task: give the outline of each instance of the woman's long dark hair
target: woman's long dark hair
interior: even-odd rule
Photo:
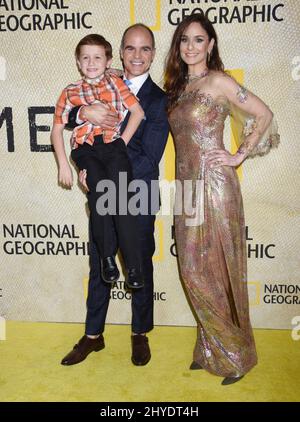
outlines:
[[[185,88],[187,80],[188,68],[187,64],[183,62],[180,56],[180,45],[183,33],[191,23],[196,22],[200,24],[203,29],[207,32],[209,40],[214,39],[215,40],[213,48],[211,52],[209,60],[207,60],[207,65],[208,69],[224,71],[224,66],[220,57],[218,47],[218,41],[216,32],[212,24],[203,13],[195,13],[185,18],[178,26],[174,33],[170,49],[166,59],[165,72],[165,81],[164,88],[168,96],[168,111],[170,112],[175,105],[178,98]]]

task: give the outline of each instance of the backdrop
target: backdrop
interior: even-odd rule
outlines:
[[[142,22],[150,26],[154,32],[157,44],[157,52],[151,73],[154,80],[162,86],[163,65],[173,32],[182,17],[200,9],[207,13],[219,33],[221,55],[228,70],[269,105],[277,119],[281,136],[281,146],[265,157],[247,160],[239,171],[244,200],[247,227],[249,274],[249,294],[253,327],[291,328],[293,316],[299,315],[300,293],[299,266],[299,200],[300,66],[300,5],[298,0],[101,0],[0,0],[0,142],[1,164],[1,228],[0,314],[3,318],[38,321],[84,321],[88,268],[88,218],[85,210],[86,198],[76,183],[72,190],[64,190],[57,185],[57,168],[49,138],[55,102],[64,85],[79,78],[74,59],[74,49],[79,40],[88,33],[100,32],[112,43],[114,52],[113,67],[121,67],[118,55],[119,44],[123,30],[130,24]],[[183,292],[178,273],[171,215],[162,210],[157,219],[156,228],[155,282],[155,323],[166,325],[195,325],[194,319]],[[130,323],[130,297],[120,280],[113,290],[108,323]],[[174,150],[170,138],[161,165],[161,179],[171,185],[174,178]],[[230,150],[233,146],[229,121],[226,130],[226,145]],[[168,195],[163,194],[163,206],[168,209]]]

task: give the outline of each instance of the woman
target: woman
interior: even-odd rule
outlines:
[[[180,269],[184,284],[197,317],[197,337],[191,369],[205,369],[214,374],[224,377],[222,385],[231,384],[241,379],[257,362],[256,350],[249,315],[247,283],[245,224],[240,186],[235,169],[250,155],[265,153],[271,147],[279,143],[270,109],[257,97],[248,91],[225,73],[218,49],[217,36],[211,22],[201,14],[193,14],[182,21],[175,31],[166,62],[166,80],[165,87],[169,100],[169,120],[176,147],[176,178],[182,185],[184,181],[191,180],[194,186],[190,196],[195,202],[193,220],[184,208],[181,214],[175,216],[175,230]],[[237,152],[232,155],[225,148],[223,142],[224,121],[233,111],[235,116],[250,115],[252,119],[248,119],[244,139]],[[176,204],[182,204],[189,199],[178,190]]]

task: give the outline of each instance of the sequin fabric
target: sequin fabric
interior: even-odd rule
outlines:
[[[239,86],[238,92],[237,93],[237,97],[239,101],[239,102],[244,103],[247,101],[248,97],[248,92],[246,88],[242,86]]]
[[[176,178],[179,184],[191,179],[195,184],[198,179],[203,181],[203,194],[197,205],[205,211],[202,223],[198,225],[186,225],[189,218],[184,209],[182,215],[175,215],[175,234],[180,270],[184,285],[197,319],[197,336],[193,359],[211,373],[226,377],[234,377],[243,375],[251,369],[257,362],[256,350],[249,315],[245,228],[242,198],[239,181],[234,167],[224,166],[214,170],[205,167],[205,156],[207,151],[213,148],[224,148],[223,140],[224,122],[230,112],[228,103],[214,100],[210,95],[196,91],[183,93],[171,113],[169,120],[175,143],[176,153]],[[176,194],[176,202],[184,201],[184,190],[178,190]]]

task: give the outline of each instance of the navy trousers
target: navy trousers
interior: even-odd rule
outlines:
[[[132,298],[131,302],[132,310],[132,332],[139,334],[150,331],[153,327],[153,296],[154,292],[153,283],[153,267],[152,258],[155,251],[154,229],[155,215],[137,215],[137,221],[142,273],[144,282],[144,287],[132,292]],[[110,299],[111,290],[111,286],[103,281],[101,277],[98,252],[90,230],[90,267],[89,282],[87,304],[87,315],[86,320],[85,333],[89,335],[96,335],[104,331],[106,317]],[[117,250],[117,243],[115,247]]]

